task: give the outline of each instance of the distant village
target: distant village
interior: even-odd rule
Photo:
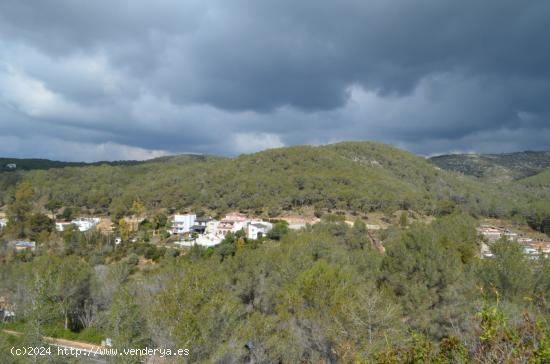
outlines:
[[[525,254],[531,258],[535,259],[542,255],[550,255],[550,241],[539,238],[534,238],[525,234],[515,232],[508,228],[504,227],[489,225],[482,225],[477,228],[478,233],[483,239],[481,247],[481,256],[484,258],[490,258],[494,256],[490,249],[491,244],[503,238],[512,241],[518,242],[523,248]]]
[[[267,221],[257,218],[253,218],[238,212],[232,212],[217,220],[208,216],[198,216],[194,213],[176,214],[170,216],[166,231],[171,237],[174,244],[182,248],[188,248],[193,246],[212,247],[219,245],[230,232],[235,233],[243,231],[247,239],[257,240],[267,236],[273,228],[273,221]],[[481,258],[488,258],[494,257],[490,247],[492,243],[503,238],[518,242],[523,248],[525,254],[531,258],[536,258],[542,255],[550,255],[550,241],[514,231],[510,227],[482,224],[477,229],[481,244]],[[55,227],[57,231],[64,232],[69,226],[73,229],[83,232],[96,229],[106,234],[111,234],[113,230],[110,220],[98,217],[80,217],[69,221],[61,220],[55,220]],[[308,224],[317,223],[319,219],[295,218],[280,218],[288,223],[288,228],[295,230],[303,228]],[[9,243],[16,251],[27,250],[35,251],[37,242],[32,241],[13,241]],[[141,220],[135,218],[129,218],[128,223],[135,231]],[[382,229],[380,225],[370,224],[366,226],[369,231]],[[0,230],[7,225],[7,219],[0,216]],[[115,236],[114,241],[115,246],[123,243],[121,237]],[[383,247],[379,244],[380,248],[383,252]]]
[[[192,213],[184,214],[175,214],[170,217],[166,232],[177,239],[174,243],[182,247],[190,247],[196,245],[204,247],[212,247],[220,244],[229,232],[235,233],[242,230],[247,238],[255,240],[265,237],[273,228],[273,223],[256,218],[252,218],[237,212],[232,212],[219,220],[205,216],[198,216]],[[105,234],[113,231],[110,220],[106,227],[102,218],[96,217],[80,217],[72,220],[55,220],[55,229],[61,233],[69,228],[83,232],[96,228]],[[36,250],[36,243],[31,241],[13,241],[9,243],[17,250]],[[290,229],[300,229],[306,226],[307,219],[293,219],[289,218],[287,222]],[[128,218],[128,223],[135,230],[142,219]],[[0,218],[0,229],[7,225],[7,218]],[[115,237],[115,245],[121,244],[123,240],[119,237]]]
[[[183,247],[189,247],[196,245],[207,247],[211,247],[220,244],[229,232],[235,233],[241,230],[244,231],[247,238],[256,240],[266,236],[273,227],[272,223],[258,219],[250,218],[243,214],[235,212],[227,215],[220,220],[216,220],[210,217],[202,216],[199,217],[195,214],[176,214],[171,216],[169,225],[170,227],[167,232],[180,238],[175,243]],[[80,218],[69,221],[56,221],[56,231],[63,231],[70,225],[81,232],[89,230],[99,225],[101,220],[100,218]],[[301,228],[306,224],[298,225],[294,224],[291,228]],[[122,242],[120,238],[115,238],[115,244],[119,244]],[[135,225],[136,221],[130,221]]]

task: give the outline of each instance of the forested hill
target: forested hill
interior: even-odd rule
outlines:
[[[550,151],[528,151],[524,152],[499,154],[459,154],[438,156],[430,158],[431,162],[443,169],[482,178],[489,178],[499,180],[519,179],[532,176],[550,167]]]
[[[230,159],[206,156],[186,156],[166,157],[137,164],[123,165],[101,165],[0,173],[0,202],[7,205],[13,198],[16,183],[29,181],[36,192],[37,203],[45,204],[49,200],[59,200],[63,205],[120,215],[128,213],[134,201],[139,200],[149,209],[164,208],[175,210],[191,209],[221,212],[231,209],[237,209],[275,216],[285,210],[296,210],[305,207],[339,210],[361,213],[373,211],[391,211],[399,209],[412,209],[429,214],[436,214],[456,209],[463,209],[482,215],[508,215],[515,211],[526,211],[527,206],[522,205],[526,199],[520,188],[514,185],[503,187],[439,169],[424,158],[387,145],[371,142],[347,142],[322,146],[302,146],[274,149]]]
[[[80,162],[67,162],[44,159],[31,159],[9,158],[0,158],[0,171],[33,170],[45,170],[54,168],[75,167],[101,165],[105,164],[114,166],[121,165],[134,165],[144,162],[136,161],[102,161],[90,163]],[[10,167],[10,165],[14,165],[14,167]]]

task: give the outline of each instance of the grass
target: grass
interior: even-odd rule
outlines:
[[[105,335],[99,330],[95,328],[85,328],[79,332],[75,332],[65,329],[62,322],[48,324],[43,326],[41,335],[55,338],[86,342],[101,345],[101,341],[105,339]],[[21,332],[25,332],[26,326],[25,322],[19,321],[18,322],[6,323],[0,323],[0,329],[11,330]]]

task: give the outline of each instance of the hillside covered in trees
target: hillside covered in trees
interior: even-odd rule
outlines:
[[[0,158],[0,171],[9,171],[13,172],[19,170],[27,171],[32,170],[45,170],[57,168],[90,166],[109,165],[113,166],[122,165],[132,165],[144,163],[140,161],[102,161],[90,163],[80,162],[73,162],[55,161],[44,159],[31,159],[9,158]]]
[[[174,209],[205,209],[213,211],[236,209],[276,215],[282,211],[309,206],[321,209],[343,210],[358,213],[412,209],[431,215],[456,208],[487,216],[509,216],[529,213],[529,209],[524,203],[532,192],[521,183],[497,184],[441,170],[425,159],[387,145],[370,142],[350,142],[317,147],[303,146],[276,149],[232,158],[187,155],[163,158],[132,165],[99,165],[0,173],[0,203],[5,205],[12,201],[17,183],[27,181],[31,183],[43,204],[50,200],[58,200],[62,205],[91,210],[95,212],[122,215],[129,211],[134,200],[140,201],[149,209],[163,208]]]
[[[110,337],[114,348],[139,348],[188,349],[188,356],[166,359],[168,363],[481,363],[520,362],[546,363],[550,358],[550,259],[544,255],[534,259],[525,255],[521,244],[503,239],[490,244],[491,259],[480,259],[482,240],[476,230],[481,217],[501,217],[523,222],[542,232],[550,233],[550,176],[547,170],[519,180],[497,182],[441,170],[425,159],[383,144],[355,142],[316,147],[304,146],[276,149],[232,158],[192,155],[167,157],[130,165],[98,165],[0,173],[1,199],[10,222],[0,233],[0,297],[12,315],[0,322],[0,359],[5,363],[66,362],[66,358],[17,357],[10,354],[10,347],[42,345],[44,336],[67,338],[97,344]],[[255,215],[277,216],[285,212],[319,211],[320,222],[291,231],[286,222],[274,219],[274,229],[254,241],[242,230],[228,233],[218,246],[179,248],[167,233],[169,212],[187,210],[215,213],[236,209]],[[120,242],[94,229],[83,232],[70,227],[56,232],[51,215],[67,209],[76,214],[111,214]],[[381,230],[368,230],[364,214],[375,211],[387,214],[401,210],[400,222]],[[145,216],[131,236],[123,216]],[[36,250],[14,248],[15,239],[30,239],[36,242]],[[424,221],[409,221],[407,210],[429,215]],[[106,362],[141,362],[139,357],[117,357]]]
[[[240,233],[230,234],[221,245],[206,250],[196,246],[186,253],[141,242],[113,247],[99,233],[53,232],[37,253],[2,254],[4,262],[0,266],[0,291],[16,307],[17,319],[0,325],[0,329],[17,330],[21,336],[8,335],[0,331],[0,357],[6,363],[47,362],[66,362],[67,357],[18,357],[8,354],[11,346],[40,345],[40,335],[75,338],[96,344],[108,337],[116,348],[142,348],[189,349],[189,356],[165,359],[167,363],[481,363],[521,362],[546,363],[550,357],[550,259],[528,260],[517,243],[498,241],[491,247],[495,258],[482,260],[476,257],[478,246],[474,218],[457,213],[436,219],[430,224],[415,223],[409,226],[393,227],[381,234],[387,252],[382,254],[370,245],[365,224],[359,220],[351,227],[336,216],[326,215],[321,222],[300,231],[283,231],[257,241],[247,239]],[[139,363],[141,357],[110,358],[113,363]]]
[[[439,167],[446,170],[458,172],[467,175],[484,178],[505,180],[514,179],[519,179],[535,175],[550,167],[550,151],[528,151],[524,152],[499,154],[461,154],[443,155],[430,158],[430,161]]]

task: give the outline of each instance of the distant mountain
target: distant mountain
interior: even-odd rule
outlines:
[[[445,170],[456,172],[480,178],[486,178],[500,180],[515,180],[524,178],[535,175],[545,169],[550,168],[550,151],[527,151],[523,152],[498,154],[463,154],[443,155],[430,158],[429,161],[441,168]]]
[[[224,159],[221,157],[217,157],[205,155],[185,154],[184,155],[166,156],[143,161],[129,160],[114,161],[82,162],[67,162],[44,159],[31,159],[9,158],[0,158],[0,172],[26,171],[37,170],[46,170],[59,168],[74,167],[99,166],[103,165],[114,166],[131,166],[150,163],[186,164],[193,161],[203,161],[211,159]]]
[[[75,167],[89,166],[106,164],[114,166],[119,165],[136,165],[134,164],[144,163],[140,161],[102,161],[90,163],[80,162],[67,162],[44,159],[31,159],[9,158],[0,158],[0,172],[5,171],[15,171],[22,170],[26,171],[33,170],[46,170],[54,168]]]
[[[285,210],[299,210],[305,208],[343,210],[359,213],[378,211],[390,212],[400,209],[411,209],[431,214],[451,210],[457,205],[484,215],[495,211],[509,211],[515,204],[516,194],[506,194],[473,178],[458,176],[439,169],[424,158],[388,145],[372,142],[345,142],[323,146],[301,146],[273,149],[232,158],[192,155],[165,157],[143,162],[131,162],[127,165],[102,164],[50,169],[46,171],[24,171],[20,173],[0,173],[0,203],[6,203],[12,200],[16,183],[28,180],[44,200],[55,198],[65,205],[119,214],[128,212],[134,200],[142,201],[149,209],[166,208],[176,210],[191,210],[226,211],[232,209],[251,211],[255,213],[275,215]]]

